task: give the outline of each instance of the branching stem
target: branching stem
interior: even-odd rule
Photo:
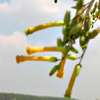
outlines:
[[[80,58],[79,64],[81,64],[82,61],[87,48],[87,46],[83,51],[83,52]]]

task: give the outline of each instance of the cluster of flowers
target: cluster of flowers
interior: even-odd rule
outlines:
[[[55,65],[52,69],[49,74],[51,76],[57,71],[58,71],[56,75],[59,78],[63,78],[64,76],[64,66],[67,58],[68,59],[75,60],[79,58],[75,55],[69,54],[67,54],[68,51],[72,51],[73,52],[78,53],[77,49],[73,48],[75,47],[69,46],[65,46],[61,45],[62,43],[61,44],[61,39],[57,39],[57,46],[53,47],[33,47],[35,46],[29,47],[29,45],[26,49],[27,54],[29,55],[39,52],[61,52],[62,54],[62,58],[60,59],[55,58],[57,57],[47,56],[21,56],[17,55],[16,58],[16,62],[18,63],[26,61],[45,61],[52,62],[56,62],[60,60],[62,61],[57,65]],[[55,22],[43,24],[35,27],[30,27],[29,29],[25,29],[26,36],[27,35],[32,34],[34,32],[44,29],[49,27],[60,26],[64,25],[64,22],[62,21],[57,21]],[[79,65],[78,64],[75,68],[75,70],[71,79],[70,86],[69,84],[68,91],[66,92],[70,97],[72,88],[72,83],[74,84],[75,79],[79,72],[81,66]]]
[[[66,59],[75,60],[80,59],[79,63],[76,64],[70,80],[67,90],[65,92],[64,97],[69,98],[71,97],[72,91],[73,86],[76,78],[79,74],[80,70],[80,68],[82,68],[81,62],[85,53],[88,44],[90,40],[95,38],[98,34],[100,32],[99,28],[95,29],[91,31],[90,30],[90,29],[93,24],[93,20],[96,20],[100,14],[100,10],[98,11],[96,11],[97,5],[97,1],[91,13],[91,15],[97,13],[97,14],[91,22],[90,10],[94,2],[94,0],[90,0],[92,1],[84,5],[84,0],[74,0],[77,2],[75,7],[72,8],[76,9],[76,14],[74,18],[72,20],[70,16],[70,11],[66,11],[63,21],[58,21],[44,24],[36,26],[37,27],[31,27],[25,30],[26,35],[32,34],[37,31],[52,27],[63,26],[62,32],[63,34],[63,39],[59,38],[57,40],[57,46],[53,47],[29,47],[29,45],[26,49],[27,54],[30,55],[39,52],[61,52],[62,54],[61,60],[56,57],[48,56],[16,56],[16,62],[18,63],[26,61],[42,61],[55,62],[60,61],[60,63],[59,64],[54,66],[51,70],[49,74],[51,76],[56,72],[57,72],[56,76],[59,78],[63,78],[64,76],[64,68],[66,60]],[[82,48],[83,52],[81,56],[79,57],[75,56],[77,55],[69,54],[69,52],[79,53],[78,52],[78,50],[73,47],[73,43],[74,45],[76,43],[76,39],[79,39],[80,47]],[[86,13],[83,12],[86,10]],[[56,0],[55,2],[57,2]]]

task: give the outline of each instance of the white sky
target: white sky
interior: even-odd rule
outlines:
[[[53,66],[57,64],[58,63],[40,62],[26,62],[18,64],[16,64],[16,58],[15,60],[16,55],[26,55],[25,51],[27,46],[31,45],[36,46],[52,46],[56,45],[56,38],[58,37],[62,37],[62,27],[52,28],[37,32],[33,35],[27,36],[25,36],[24,29],[33,26],[44,23],[51,22],[58,20],[63,20],[64,14],[66,10],[70,10],[72,11],[72,17],[75,11],[70,9],[70,7],[75,5],[75,2],[67,0],[58,0],[58,3],[56,4],[53,3],[53,0],[6,0],[10,2],[2,1],[0,4],[0,92],[7,92],[20,93],[36,95],[41,96],[52,96],[63,97],[63,93],[64,94],[71,76],[73,69],[77,61],[71,61],[67,60],[66,62],[65,69],[65,77],[62,79],[58,79],[55,74],[53,77],[49,77],[49,72]],[[93,100],[100,99],[100,66],[100,61],[99,63],[100,57],[100,35],[98,35],[95,39],[90,41],[89,45],[82,63],[83,67],[75,83],[73,90],[72,98],[77,98],[83,100]],[[60,57],[62,55],[59,53],[38,53],[37,56],[42,55],[48,55]],[[77,41],[76,48],[78,48],[80,53],[79,54],[83,53],[82,52]],[[95,26],[95,27],[99,27],[100,20],[98,22]]]

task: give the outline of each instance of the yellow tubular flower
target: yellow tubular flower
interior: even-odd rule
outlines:
[[[68,88],[65,93],[64,97],[69,98],[71,98],[72,90],[73,86],[75,81],[76,75],[73,73],[69,83]]]
[[[100,11],[99,14],[99,18],[98,18],[100,21]]]
[[[64,67],[66,60],[65,56],[64,58],[61,62],[60,64],[60,68],[57,74],[56,75],[57,77],[62,78],[64,77]]]
[[[59,60],[55,57],[47,56],[16,56],[16,62],[18,63],[26,61],[42,61],[55,62]]]
[[[35,27],[31,27],[27,29],[25,29],[25,34],[28,35],[40,30],[41,30],[52,27],[60,26],[64,25],[64,22],[62,21],[57,21],[55,22],[48,23],[40,25],[39,25]]]
[[[42,52],[53,51],[65,53],[67,49],[68,48],[62,47],[28,47],[27,46],[26,51],[28,55],[38,52]]]
[[[67,89],[64,96],[66,98],[71,98],[72,90],[73,86],[75,82],[76,77],[78,76],[80,71],[81,65],[79,64],[78,63],[75,67],[75,68],[72,75]]]

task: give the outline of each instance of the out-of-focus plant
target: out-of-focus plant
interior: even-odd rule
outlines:
[[[65,98],[71,98],[72,90],[73,86],[77,76],[79,75],[80,71],[81,67],[82,69],[82,65],[81,63],[83,59],[85,53],[88,45],[90,41],[91,40],[95,38],[99,33],[100,31],[99,27],[93,30],[94,23],[99,19],[100,19],[100,0],[98,0],[98,2],[94,0],[92,0],[86,4],[84,4],[84,0],[74,0],[76,3],[76,5],[71,8],[76,10],[76,12],[75,16],[71,19],[71,16],[70,11],[66,10],[63,21],[58,21],[44,24],[33,27],[31,27],[27,29],[25,29],[25,34],[28,35],[33,34],[33,33],[47,28],[54,27],[58,27],[63,26],[62,30],[63,38],[64,39],[58,38],[57,39],[57,46],[53,47],[27,47],[26,50],[27,54],[30,55],[39,52],[61,52],[62,54],[61,60],[55,57],[49,56],[16,56],[16,62],[18,63],[26,61],[42,61],[55,62],[59,61],[60,62],[59,64],[54,66],[51,70],[49,74],[51,76],[56,72],[57,72],[56,76],[59,78],[63,78],[64,76],[64,69],[65,63],[67,59],[73,60],[77,60],[78,59],[79,61],[75,66],[74,70],[71,77],[68,87],[64,95]],[[82,53],[79,57],[75,56],[77,55],[69,54],[70,51],[76,53],[78,53],[78,50],[72,46],[76,43],[77,38],[79,41],[80,47],[81,47],[83,52]],[[54,0],[54,3],[57,3],[57,0]]]

